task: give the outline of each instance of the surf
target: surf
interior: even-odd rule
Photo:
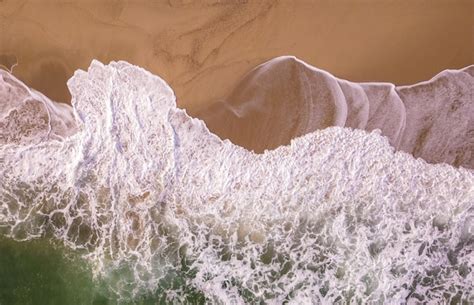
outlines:
[[[397,152],[379,132],[337,127],[316,130],[292,139],[289,144],[257,154],[212,134],[203,121],[189,116],[185,110],[177,108],[174,92],[163,79],[127,62],[112,62],[106,65],[94,60],[87,71],[76,71],[68,83],[72,96],[72,108],[61,115],[64,126],[74,126],[74,133],[53,132],[54,111],[48,112],[48,119],[42,118],[34,137],[20,135],[13,140],[7,139],[0,147],[0,228],[3,235],[16,240],[29,240],[46,236],[81,254],[92,265],[95,276],[106,280],[111,291],[124,300],[131,300],[149,292],[162,291],[168,301],[184,301],[189,294],[199,292],[210,302],[239,303],[259,302],[330,303],[360,302],[373,303],[437,300],[441,302],[457,300],[473,301],[474,189],[474,172],[464,168],[456,168],[446,164],[431,164],[403,152]]]

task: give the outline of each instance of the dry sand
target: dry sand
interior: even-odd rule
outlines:
[[[294,55],[312,65],[328,71],[341,78],[357,81],[385,81],[400,84],[409,84],[426,79],[447,68],[459,68],[472,64],[474,51],[473,32],[473,1],[469,0],[284,0],[222,0],[192,1],[188,0],[130,1],[115,0],[105,1],[0,0],[0,63],[8,67],[19,61],[13,73],[31,86],[57,101],[68,102],[70,97],[65,82],[77,68],[87,68],[94,57],[104,62],[122,59],[141,66],[163,77],[176,91],[179,105],[188,109],[192,114],[228,93],[243,75],[258,64],[277,56],[288,54]]]

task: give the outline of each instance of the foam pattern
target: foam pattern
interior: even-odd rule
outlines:
[[[445,164],[431,165],[406,153],[396,152],[379,131],[370,132],[333,127],[292,140],[291,144],[258,155],[211,134],[202,121],[192,118],[176,106],[174,93],[162,79],[126,62],[113,62],[106,66],[95,60],[87,71],[77,71],[69,82],[78,132],[70,136],[46,141],[12,141],[0,144],[0,232],[19,241],[44,236],[53,238],[82,253],[93,264],[96,275],[108,282],[110,289],[125,301],[158,290],[170,301],[184,302],[189,287],[212,303],[240,304],[257,302],[306,304],[315,303],[357,304],[444,303],[474,302],[474,172],[462,168],[458,169]],[[20,133],[16,138],[43,139],[44,133]]]
[[[53,139],[60,140],[76,132],[76,123],[72,113],[71,107],[58,103],[52,101],[39,92],[28,87],[11,74],[4,70],[0,69],[0,144],[14,143],[19,144],[37,143]]]

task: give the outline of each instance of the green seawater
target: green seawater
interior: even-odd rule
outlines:
[[[159,289],[153,293],[148,293],[134,299],[122,300],[108,290],[108,284],[103,280],[93,279],[91,266],[75,252],[59,245],[51,243],[49,239],[40,239],[23,242],[19,242],[0,236],[0,305],[65,305],[140,304],[169,304],[166,300],[166,287]],[[203,295],[189,288],[185,300],[186,304],[204,304],[206,301]],[[178,276],[163,286],[184,286],[184,279]],[[120,277],[120,273],[114,275]]]
[[[42,239],[24,242],[18,242],[5,238],[0,238],[0,305],[56,304],[60,305],[71,304],[114,304],[114,300],[107,297],[100,285],[93,280],[90,266],[77,255],[57,245],[51,244],[48,240]]]

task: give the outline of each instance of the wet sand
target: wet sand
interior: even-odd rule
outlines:
[[[236,144],[259,153],[289,144],[291,140],[317,130],[335,126],[363,129],[367,131],[378,129],[394,148],[422,158],[429,163],[443,163],[474,169],[474,105],[473,96],[474,80],[473,75],[474,65],[458,70],[445,70],[429,80],[409,86],[396,86],[390,83],[373,82],[357,83],[336,78],[326,71],[315,68],[294,57],[282,56],[271,60],[253,69],[239,82],[229,95],[203,109],[197,113],[197,117],[203,119],[209,129],[223,139],[227,139]]]
[[[245,73],[264,61],[280,55],[291,54],[314,66],[329,71],[338,77],[355,81],[383,81],[403,85],[425,80],[447,68],[461,68],[473,63],[474,46],[473,19],[473,2],[468,0],[381,0],[328,0],[324,1],[228,0],[189,1],[185,0],[153,1],[78,1],[74,3],[62,1],[36,1],[2,0],[0,4],[0,65],[10,67],[18,61],[13,73],[29,85],[57,101],[67,102],[71,99],[65,82],[77,68],[87,68],[94,57],[103,62],[122,59],[143,67],[163,77],[176,92],[180,106],[188,109],[192,114],[227,94]]]

